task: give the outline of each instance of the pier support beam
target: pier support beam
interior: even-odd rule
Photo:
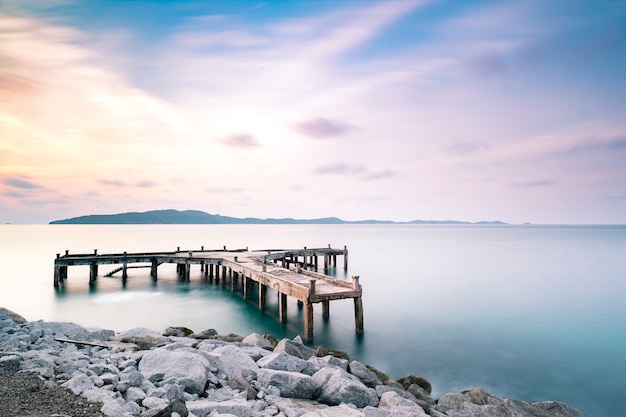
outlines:
[[[364,328],[363,311],[362,297],[360,296],[354,298],[355,325],[356,332],[360,334],[364,332]]]
[[[282,293],[279,293],[279,313],[280,321],[283,323],[287,322],[287,295]]]
[[[90,273],[89,284],[91,285],[95,284],[97,278],[98,270],[98,265],[95,263],[91,264],[90,265]]]
[[[158,263],[156,259],[152,259],[151,262],[151,276],[153,281],[156,281],[157,279],[157,273]]]
[[[305,338],[310,342],[313,338],[313,330],[314,318],[313,303],[306,302],[304,312],[304,332]]]
[[[267,286],[260,283],[259,284],[259,289],[258,287],[259,297],[259,309],[264,309],[266,304],[267,290]]]
[[[327,320],[329,319],[330,309],[330,304],[329,300],[325,300],[323,301],[322,302],[322,315],[323,319]]]

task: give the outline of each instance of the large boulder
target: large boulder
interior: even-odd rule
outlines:
[[[376,374],[365,365],[357,361],[354,360],[349,363],[349,372],[358,378],[367,386],[374,389],[377,385],[381,385],[382,383]]]
[[[119,335],[118,334],[119,341],[126,343],[131,343],[136,345],[143,350],[148,350],[165,344],[169,342],[168,338],[163,336],[157,332],[146,328],[138,327],[127,330]]]
[[[379,408],[387,408],[393,411],[408,412],[414,417],[428,417],[425,411],[419,405],[412,401],[402,397],[393,391],[385,392],[381,397],[380,400]]]
[[[299,372],[308,375],[313,375],[318,369],[314,364],[303,359],[290,355],[283,351],[277,353],[273,353],[257,360],[257,365],[262,368],[287,371],[292,372]]]
[[[218,413],[218,415],[226,414],[233,415],[237,417],[250,417],[252,414],[252,403],[245,401],[228,400],[219,402],[207,400],[199,400],[197,401],[188,401],[186,405],[188,412],[198,417],[206,417],[214,411]]]
[[[319,387],[315,398],[320,402],[330,405],[338,405],[342,403],[349,403],[354,405],[359,408],[370,406],[377,406],[379,401],[378,395],[374,389],[366,387],[358,378],[337,367],[332,367],[328,368],[324,368],[315,373],[312,377]]]
[[[428,380],[422,377],[414,375],[408,375],[397,380],[405,389],[408,389],[411,385],[415,384],[419,386],[425,390],[428,394],[432,394],[432,386]]]
[[[168,380],[183,386],[186,391],[193,394],[201,394],[204,390],[206,384],[211,375],[211,364],[203,355],[187,351],[171,351],[160,348],[145,353],[139,363],[138,370],[147,378],[152,382],[156,382]]]
[[[490,394],[479,388],[461,393],[448,393],[442,396],[435,407],[436,411],[444,412],[449,415],[468,416],[480,415],[486,417],[508,417],[512,416],[521,417],[583,417],[581,412],[560,402],[543,402],[530,404],[526,402],[500,398]]]
[[[318,386],[315,380],[310,376],[295,372],[291,372],[279,370],[267,369],[259,369],[257,373],[257,382],[264,388],[271,386],[278,388],[282,397],[294,398],[311,399],[315,394]]]
[[[20,315],[14,312],[3,307],[0,307],[0,320],[4,320],[7,319],[12,321],[17,324],[21,324],[28,323],[26,319]]]
[[[297,341],[286,339],[282,339],[276,346],[273,351],[277,353],[284,351],[290,355],[306,360],[317,355],[314,350]]]
[[[235,345],[229,344],[214,349],[211,353],[220,357],[222,361],[223,371],[229,379],[240,377],[249,382],[253,381],[256,377],[257,371],[259,368],[255,361]]]

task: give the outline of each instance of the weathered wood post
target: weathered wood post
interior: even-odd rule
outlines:
[[[287,295],[279,292],[279,313],[280,321],[283,323],[287,322]]]
[[[122,267],[122,283],[125,284],[126,284],[128,276],[127,271],[127,262],[125,258],[127,257],[127,253],[126,251],[123,253],[124,259]]]
[[[156,258],[152,258],[151,261],[151,273],[152,279],[155,283],[157,280],[157,273],[158,263]]]
[[[364,332],[364,324],[363,311],[362,296],[354,297],[355,326],[356,330],[359,334]],[[353,284],[353,288],[356,290],[362,290],[359,282],[359,276],[352,276]]]
[[[344,245],[344,270],[347,271],[348,269],[348,253],[347,246]]]
[[[54,278],[53,283],[55,288],[58,288],[59,286],[60,267],[55,260],[54,271]],[[57,253],[56,256],[57,261],[60,258],[60,254]]]
[[[267,290],[267,286],[259,282],[259,289],[258,287],[259,295],[259,307],[260,309],[264,309],[266,304]]]
[[[215,267],[215,282],[218,283],[219,283],[220,279],[220,264],[216,264]]]
[[[233,273],[231,269],[231,291],[234,292],[235,292],[237,288],[238,274],[239,273],[235,272]]]
[[[309,279],[309,295],[305,304],[304,315],[304,332],[306,340],[313,340],[314,317],[313,304],[311,301],[311,296],[315,294],[315,287],[316,279]]]
[[[325,300],[323,301],[322,302],[322,315],[323,319],[328,320],[329,318],[329,312],[330,314],[329,308],[330,304],[329,300]]]
[[[248,297],[250,290],[250,281],[252,281],[248,279],[244,273],[242,279],[243,292],[243,296],[244,300],[248,299]]]

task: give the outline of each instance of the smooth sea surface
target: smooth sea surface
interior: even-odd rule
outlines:
[[[196,331],[214,328],[221,333],[272,333],[278,338],[295,336],[303,330],[303,311],[290,299],[287,325],[278,322],[277,296],[270,289],[266,310],[259,311],[254,294],[249,301],[225,287],[204,281],[199,267],[192,268],[191,283],[178,283],[174,265],[160,265],[157,285],[152,285],[148,269],[130,269],[128,284],[123,290],[120,278],[99,277],[95,291],[88,288],[89,267],[71,267],[64,291],[53,289],[53,266],[56,253],[136,252],[207,248],[252,249],[348,246],[350,267],[346,273],[341,266],[331,274],[343,279],[358,274],[363,288],[365,335],[355,335],[353,300],[331,301],[329,321],[321,318],[321,305],[315,305],[314,344],[344,350],[353,358],[376,367],[396,378],[409,374],[423,375],[432,383],[434,396],[479,386],[496,395],[527,401],[560,400],[582,411],[586,417],[626,417],[623,401],[626,396],[626,226],[325,225],[0,225],[0,305],[25,316],[28,320],[71,321],[89,327],[102,327],[120,331],[139,326],[161,331],[170,325],[186,326]],[[116,266],[101,265],[100,275]]]

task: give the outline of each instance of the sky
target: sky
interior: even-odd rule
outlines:
[[[83,215],[170,209],[190,209],[237,217],[282,218],[317,218],[335,216],[347,220],[498,220],[515,224],[626,224],[626,2],[605,0],[512,0],[268,1],[0,0],[0,223],[41,223]]]

